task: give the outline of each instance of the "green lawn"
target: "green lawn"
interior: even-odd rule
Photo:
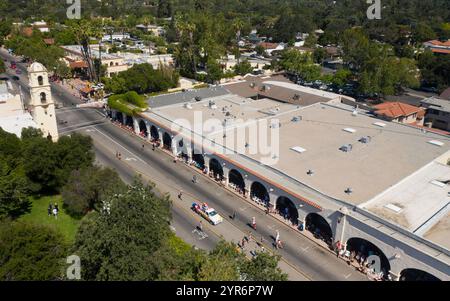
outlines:
[[[62,234],[68,243],[72,243],[73,242],[81,220],[74,219],[65,213],[61,196],[49,196],[47,197],[43,197],[39,199],[32,199],[32,205],[31,212],[24,215],[20,218],[20,220],[37,223],[37,224],[46,225],[54,229]],[[57,219],[53,216],[48,216],[47,211],[49,203],[55,204],[55,201],[58,205],[59,211]]]

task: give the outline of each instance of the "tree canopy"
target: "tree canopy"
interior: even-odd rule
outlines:
[[[20,222],[12,222],[7,220],[0,223],[0,280],[5,281],[42,281],[59,280],[63,279],[65,262],[64,260],[67,255],[67,246],[64,241],[62,235],[49,228],[35,224]]]
[[[38,193],[51,193],[58,192],[65,183],[72,171],[93,165],[94,156],[92,149],[92,142],[90,138],[79,134],[61,137],[57,144],[43,137],[41,131],[32,128],[22,130],[22,140],[0,128],[0,217],[11,217],[16,218],[28,210],[30,195]]]

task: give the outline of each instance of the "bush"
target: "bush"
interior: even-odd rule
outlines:
[[[155,92],[164,91],[168,89],[177,87],[179,79],[179,74],[171,68],[160,65],[158,70],[153,69],[152,65],[146,63],[146,64],[135,65],[128,70],[120,73],[112,78],[105,81],[106,91],[118,94],[133,91],[137,92],[138,94],[142,94],[150,92]]]
[[[133,116],[139,111],[147,109],[148,105],[145,100],[143,96],[138,95],[135,91],[131,91],[124,94],[120,94],[109,97],[108,102],[108,106],[113,109],[121,112],[129,116]],[[129,107],[129,104],[136,106],[138,108],[134,109]]]
[[[69,178],[67,183],[62,190],[62,195],[65,211],[71,216],[75,218],[80,218],[90,211],[98,208],[103,200],[111,193],[119,193],[125,189],[125,185],[115,171],[109,168],[102,168],[97,166],[73,171]]]
[[[34,280],[41,281],[58,280],[62,279],[64,263],[63,258],[67,255],[66,251],[67,247],[64,242],[62,235],[47,227],[23,222],[6,222],[0,223],[0,280],[5,281],[30,281]]]

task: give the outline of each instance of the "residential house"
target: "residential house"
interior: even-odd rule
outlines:
[[[90,47],[92,59],[101,59],[103,65],[106,66],[106,77],[110,77],[121,72],[128,70],[129,66],[125,63],[123,58],[118,55],[113,54],[109,54],[99,50],[100,46],[98,45],[91,45]],[[87,67],[84,62],[80,45],[69,45],[60,47],[65,51],[65,55],[64,59],[71,68],[80,68]]]
[[[422,108],[399,102],[387,102],[373,106],[374,111],[373,113],[379,118],[389,121],[401,123],[406,124],[410,124],[423,125],[425,110]]]
[[[165,29],[163,27],[155,25],[146,25],[140,24],[136,26],[136,28],[142,31],[146,32],[150,33],[149,32],[153,33],[153,35],[158,36],[164,36],[166,33]]]
[[[50,28],[49,27],[45,21],[37,21],[33,23],[32,26],[33,27],[39,30],[40,32],[45,33],[50,32]]]
[[[265,52],[269,55],[273,55],[271,54],[275,51],[280,51],[284,50],[286,45],[283,43],[277,43],[263,42],[258,45],[261,46],[265,49]]]
[[[112,34],[108,34],[103,36],[102,39],[103,42],[116,41],[122,41],[126,39],[130,39],[130,34],[126,33],[114,33]]]
[[[425,117],[424,124],[431,127],[446,131],[450,131],[450,101],[443,99],[435,97],[431,97],[421,101],[422,106],[427,109]]]
[[[258,71],[263,71],[265,66],[269,66],[271,65],[271,61],[267,59],[263,59],[248,57],[243,57],[239,60],[242,61],[248,61],[253,69]],[[233,55],[229,55],[226,57],[224,57],[219,61],[222,66],[224,71],[228,71],[233,70],[234,66],[237,65],[237,60],[235,56]]]
[[[438,54],[450,54],[450,40],[446,41],[433,40],[431,41],[426,42],[423,44],[425,48],[430,49],[433,53]]]

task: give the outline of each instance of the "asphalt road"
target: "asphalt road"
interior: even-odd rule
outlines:
[[[116,149],[122,149],[130,154],[134,160],[139,160],[139,165],[154,182],[175,191],[182,190],[184,194],[190,195],[201,201],[206,201],[226,218],[236,209],[237,216],[232,225],[243,233],[247,233],[250,229],[248,224],[254,215],[258,223],[257,237],[263,237],[265,241],[271,242],[276,230],[280,231],[285,247],[279,253],[290,265],[294,266],[310,279],[315,280],[368,280],[365,276],[355,271],[322,247],[272,217],[266,215],[260,210],[239,197],[224,189],[219,187],[216,183],[207,178],[200,177],[198,185],[191,182],[194,171],[181,163],[174,164],[171,158],[160,150],[152,152],[150,146],[143,152],[142,147],[142,140],[113,125],[106,119],[101,111],[90,109],[75,109],[74,105],[79,101],[59,86],[52,84],[52,92],[54,99],[63,107],[57,111],[58,126],[61,133],[68,134],[75,131],[80,131],[93,137],[98,162],[116,169],[123,179],[129,183],[135,174],[135,170],[126,165],[115,160],[114,155]],[[220,238],[213,234],[204,239],[200,239],[191,231],[199,224],[193,213],[189,213],[174,205],[173,216],[173,225],[178,236],[199,248],[211,250]],[[22,85],[24,93],[28,89],[25,66],[18,64],[23,72],[18,83]],[[1,57],[6,55],[0,51]]]

